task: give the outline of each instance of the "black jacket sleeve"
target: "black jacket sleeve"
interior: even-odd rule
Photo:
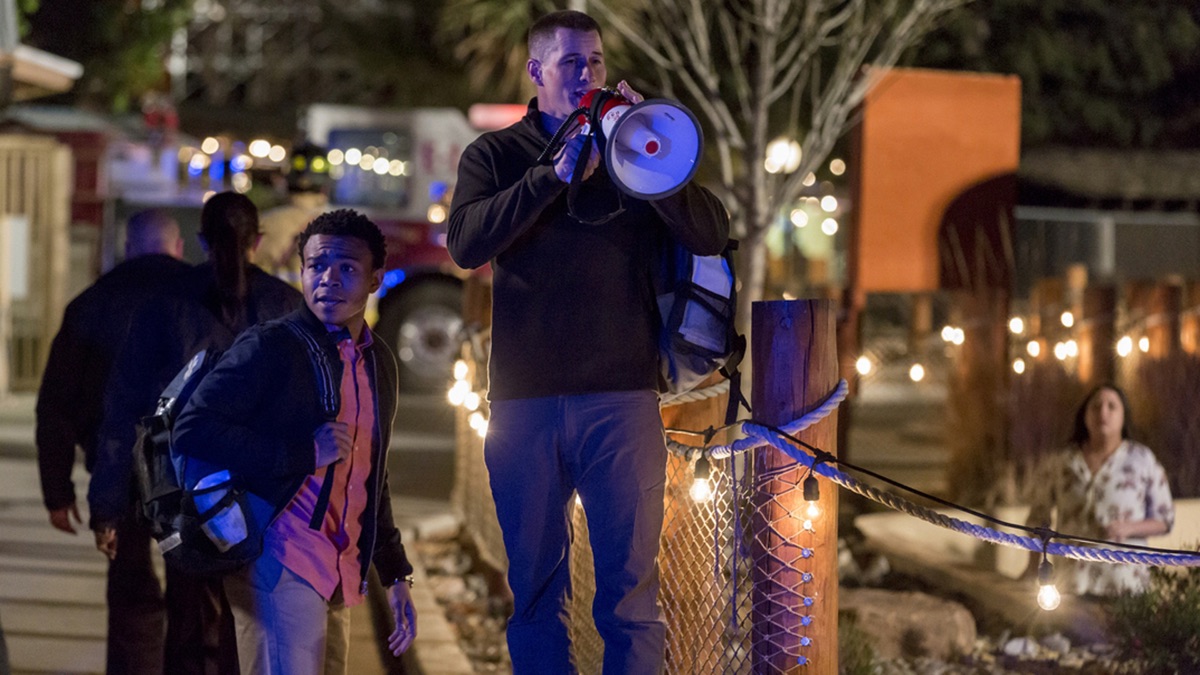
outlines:
[[[111,526],[127,514],[131,503],[132,453],[136,437],[136,426],[143,417],[152,413],[159,396],[184,361],[183,347],[165,327],[173,324],[173,307],[168,302],[156,300],[144,303],[134,314],[129,326],[129,334],[118,352],[104,390],[104,414],[97,436],[96,454],[88,492],[91,525],[93,529]]]
[[[289,381],[292,349],[271,348],[272,340],[285,339],[282,326],[271,329],[252,329],[243,333],[200,383],[176,421],[172,435],[173,446],[179,453],[230,469],[233,473],[255,477],[260,480],[271,477],[288,478],[312,473],[316,468],[316,449],[311,443],[301,448],[291,447],[288,433],[266,432],[259,423],[265,403],[279,396],[278,389]],[[310,435],[312,430],[302,430]]]
[[[53,340],[41,383],[36,404],[36,426],[35,433],[39,473],[44,503],[48,511],[69,507],[77,501],[71,476],[75,460],[75,449],[79,439],[78,420],[82,410],[97,405],[94,401],[83,401],[84,396],[96,396],[97,392],[84,392],[76,374],[83,372],[86,358],[85,347],[78,334],[78,318],[72,307],[68,306],[59,332]]]
[[[478,141],[468,147],[460,160],[458,178],[450,210],[447,247],[455,262],[466,269],[480,267],[504,251],[536,222],[541,212],[558,197],[567,186],[557,178],[552,166],[532,166],[518,182],[507,186],[501,186],[497,162],[505,159],[494,156],[495,150]]]

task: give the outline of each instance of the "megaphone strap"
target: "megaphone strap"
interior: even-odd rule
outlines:
[[[583,174],[586,168],[588,158],[592,149],[593,138],[590,134],[585,140],[573,170],[570,182],[568,186],[567,204],[568,212],[573,218],[585,224],[596,225],[607,223],[625,211],[623,194],[618,190],[614,190],[618,199],[618,207],[613,211],[595,218],[580,213],[577,207],[579,190],[583,180]],[[594,130],[596,125],[592,125]]]

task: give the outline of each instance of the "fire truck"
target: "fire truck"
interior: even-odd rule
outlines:
[[[446,221],[460,154],[482,129],[507,125],[524,113],[524,106],[476,106],[468,117],[454,108],[385,109],[314,103],[302,117],[306,141],[323,150],[330,178],[327,188],[330,208],[353,208],[367,214],[382,229],[388,244],[386,271],[378,303],[377,334],[389,341],[400,362],[402,387],[408,391],[428,391],[445,385],[460,345],[462,280],[468,275],[451,261],[446,248]]]

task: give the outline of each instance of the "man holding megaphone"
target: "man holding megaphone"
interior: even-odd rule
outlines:
[[[699,157],[699,130],[689,112],[669,102],[645,101],[623,81],[616,88],[622,99],[602,110],[588,110],[586,129],[575,120],[588,93],[604,86],[607,76],[599,25],[585,13],[566,11],[543,16],[530,29],[527,71],[537,90],[524,119],[506,129],[483,135],[463,152],[449,220],[448,250],[461,266],[472,269],[491,262],[494,277],[490,388],[491,416],[484,453],[509,560],[508,578],[516,602],[507,632],[514,673],[572,673],[565,607],[569,593],[569,517],[576,492],[588,517],[598,588],[592,611],[604,643],[604,673],[657,673],[663,670],[665,626],[657,599],[659,583],[656,561],[663,518],[666,452],[658,403],[657,345],[659,322],[650,275],[662,242],[673,239],[698,255],[716,255],[726,246],[729,226],[726,210],[713,194],[689,181]],[[538,159],[553,140],[557,145],[543,163]]]

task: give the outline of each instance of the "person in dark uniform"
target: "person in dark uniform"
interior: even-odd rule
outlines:
[[[93,470],[96,460],[97,437],[103,413],[104,390],[119,350],[126,341],[133,314],[143,303],[164,297],[168,289],[190,267],[181,260],[183,245],[178,224],[167,213],[153,210],[136,213],[128,221],[124,261],[98,279],[67,306],[60,329],[51,346],[36,405],[36,442],[43,499],[53,528],[75,535],[81,520],[71,476],[78,448],[82,448],[86,470]],[[161,673],[164,610],[162,594],[150,560],[148,534],[143,528],[129,531],[125,536],[133,543],[109,564],[107,592],[109,602],[107,655],[108,673]],[[118,521],[129,525],[129,517]]]

